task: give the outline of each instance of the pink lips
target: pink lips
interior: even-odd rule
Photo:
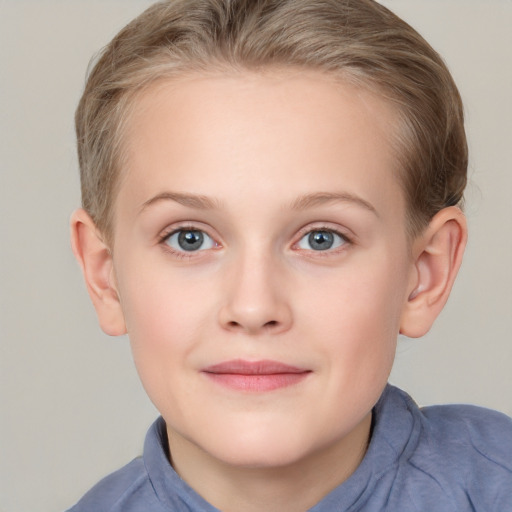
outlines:
[[[270,391],[290,386],[296,384],[304,379],[312,371],[284,364],[279,362],[265,360],[252,362],[241,360],[232,360],[206,367],[202,371],[205,375],[217,383],[234,390],[255,392]]]

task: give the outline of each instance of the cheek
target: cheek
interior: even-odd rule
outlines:
[[[134,363],[146,392],[161,413],[169,408],[178,416],[181,402],[176,397],[186,397],[191,391],[186,385],[191,362],[190,355],[204,338],[204,331],[207,303],[205,289],[198,291],[196,286],[188,286],[181,280],[146,269],[137,279],[126,282],[123,290],[128,298],[123,304]]]
[[[324,278],[304,296],[302,317],[311,319],[310,329],[321,326],[325,342],[329,344],[329,351],[341,350],[350,352],[354,358],[364,358],[370,363],[373,359],[377,364],[379,357],[392,358],[399,328],[405,290],[404,269],[405,262],[382,251],[374,256],[360,259],[357,264],[351,264]],[[307,310],[316,312],[313,317]]]
[[[208,315],[208,297],[211,293],[208,288],[208,280],[191,283],[187,276],[153,265],[146,264],[142,270],[123,281],[121,292],[123,311],[135,358],[140,359],[143,354],[145,359],[154,358],[158,361],[164,353],[175,353],[186,352],[196,341]]]
[[[403,264],[384,254],[362,259],[355,264],[348,265],[326,276],[311,290],[313,294],[313,300],[321,305],[330,309],[338,309],[339,313],[348,312],[352,315],[365,316],[369,314],[386,317],[394,311],[398,311],[402,305],[407,273]]]

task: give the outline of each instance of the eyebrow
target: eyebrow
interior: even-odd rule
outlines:
[[[151,198],[142,204],[140,210],[141,212],[145,210],[149,207],[157,203],[164,201],[173,201],[187,207],[206,210],[209,209],[220,209],[222,204],[218,201],[203,195],[173,192],[163,192]]]
[[[343,202],[355,204],[371,212],[379,217],[378,212],[372,204],[360,197],[354,194],[346,192],[337,192],[335,193],[325,192],[308,194],[301,196],[291,203],[291,208],[298,211],[299,211],[333,202]]]
[[[333,193],[329,192],[318,192],[300,196],[291,203],[291,209],[300,211],[334,202],[342,202],[355,204],[371,212],[379,217],[378,213],[371,203],[352,193],[342,192]],[[204,210],[221,209],[223,204],[215,199],[203,195],[165,191],[151,198],[143,203],[140,209],[141,212],[155,204],[164,201],[173,201],[191,208]]]

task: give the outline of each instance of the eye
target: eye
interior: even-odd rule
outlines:
[[[321,230],[314,230],[307,233],[301,238],[297,245],[299,248],[308,250],[319,251],[325,251],[337,248],[349,242],[348,239],[344,236],[332,230],[319,229]]]
[[[189,229],[180,229],[172,233],[165,238],[164,243],[165,243],[174,250],[178,252],[195,252],[216,247],[216,244],[213,239],[204,232],[199,230]]]

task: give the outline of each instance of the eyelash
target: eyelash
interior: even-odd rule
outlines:
[[[338,247],[331,250],[317,251],[311,249],[305,250],[309,253],[314,253],[316,257],[329,257],[340,253],[346,250],[348,246],[354,245],[353,239],[346,234],[334,228],[323,225],[319,225],[321,226],[308,227],[300,231],[298,237],[298,241],[293,244],[293,247],[297,246],[304,237],[312,233],[319,232],[324,232],[331,233],[340,237],[343,241],[342,245]]]
[[[331,233],[341,238],[343,242],[341,246],[332,250],[316,251],[312,249],[304,249],[310,253],[314,253],[316,257],[328,257],[346,250],[347,246],[353,245],[353,239],[340,231],[331,227],[322,225],[311,228],[305,228],[299,232],[298,239],[291,247],[296,247],[305,236],[315,232],[324,232]],[[158,244],[163,246],[165,250],[172,253],[175,258],[182,259],[190,259],[198,256],[196,254],[204,251],[178,251],[170,247],[167,243],[170,237],[180,232],[193,231],[197,231],[205,234],[215,242],[217,248],[219,245],[205,230],[193,225],[182,225],[163,233],[158,240]]]
[[[163,233],[160,236],[158,240],[158,244],[164,247],[165,250],[169,252],[175,257],[179,259],[187,260],[197,256],[197,253],[203,251],[178,251],[170,247],[167,242],[173,235],[180,232],[196,231],[207,234],[206,235],[213,240],[214,240],[205,230],[193,225],[183,225],[172,229]]]

